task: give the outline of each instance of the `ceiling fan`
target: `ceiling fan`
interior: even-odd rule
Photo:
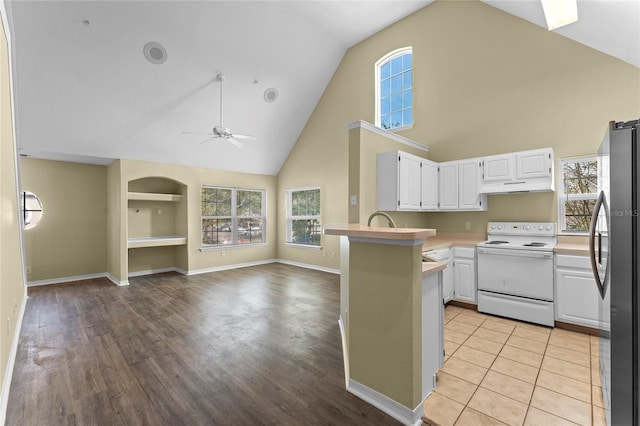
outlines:
[[[232,133],[230,129],[223,126],[223,82],[225,78],[223,74],[218,74],[216,78],[220,85],[220,118],[218,126],[214,126],[211,133],[191,132],[183,132],[183,134],[191,134],[208,135],[210,137],[200,142],[201,144],[209,141],[213,139],[224,139],[229,142],[238,147],[243,147],[243,143],[237,139],[251,140],[255,140],[256,136],[237,134]]]

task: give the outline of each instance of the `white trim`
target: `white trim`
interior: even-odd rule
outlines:
[[[129,272],[128,275],[129,278],[149,275],[161,273],[172,272],[179,272],[177,267],[168,267],[166,268],[162,268],[146,270],[141,271]]]
[[[414,425],[418,426],[422,424],[422,418],[424,414],[424,400],[416,407],[412,410],[406,407],[392,399],[362,384],[350,379],[347,387],[347,391],[384,412],[399,421],[405,425]]]
[[[342,346],[345,378],[345,387],[347,388],[349,387],[350,375],[349,362],[347,340],[345,326],[341,315],[340,314],[338,321],[341,337]]]
[[[303,263],[281,259],[275,259],[275,262],[298,267],[325,272],[339,275],[341,270],[316,265]]]
[[[107,278],[115,284],[115,285],[120,286],[128,286],[129,284],[128,280],[123,280],[121,281],[119,280],[114,276],[109,273],[105,273],[105,277]]]
[[[278,262],[274,259],[268,259],[264,260],[257,261],[240,263],[206,268],[194,270],[185,271],[188,276],[228,270],[242,268],[246,267],[263,265]]]
[[[383,136],[393,140],[399,143],[404,144],[417,149],[425,152],[429,152],[429,147],[419,142],[414,141],[399,135],[393,132],[373,125],[363,120],[356,120],[358,121],[351,122],[347,124],[347,129],[351,130],[359,128],[365,129],[373,133],[376,133]]]
[[[293,248],[298,248],[312,250],[322,250],[322,246],[320,245],[307,245],[298,243],[284,242],[285,246]]]
[[[268,242],[263,242],[250,243],[236,244],[229,244],[207,245],[201,245],[199,251],[204,252],[214,251],[219,250],[223,250],[241,248],[253,247],[258,246],[264,246],[268,245]]]
[[[106,273],[97,273],[95,274],[89,274],[48,279],[32,281],[27,282],[27,287],[32,287],[46,285],[63,283],[70,282],[85,280],[108,277]]]
[[[13,339],[7,361],[0,399],[0,425],[5,425],[6,415],[8,405],[8,399],[14,366],[17,355],[18,342],[19,342],[21,327],[26,308],[27,296],[27,290],[25,285],[24,290],[23,298],[19,313],[16,320]]]

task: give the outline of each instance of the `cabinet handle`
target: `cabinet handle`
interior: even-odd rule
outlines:
[[[520,184],[524,184],[527,182],[525,181],[519,181],[515,182],[505,182],[504,185],[511,185]]]

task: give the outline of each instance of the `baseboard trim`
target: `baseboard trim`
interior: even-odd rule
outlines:
[[[336,269],[330,268],[309,264],[281,259],[276,259],[275,262],[293,266],[325,272],[340,275],[340,269]]]
[[[477,312],[477,304],[470,303],[457,300],[452,300],[447,303],[447,305],[455,306],[459,307],[473,310]]]
[[[27,287],[32,287],[46,285],[64,283],[85,280],[108,277],[106,273],[97,273],[95,274],[89,274],[73,276],[42,280],[32,281],[27,281]]]
[[[119,280],[115,277],[109,273],[105,273],[106,278],[107,278],[115,284],[115,285],[120,286],[127,286],[129,285],[129,281],[127,280]]]
[[[349,378],[349,383],[347,387],[347,391],[384,412],[399,421],[405,425],[413,425],[418,426],[422,424],[422,418],[424,414],[424,400],[417,407],[412,410],[406,407],[394,400],[370,388]]]
[[[558,328],[582,333],[596,336],[600,336],[600,330],[596,328],[580,325],[559,321],[555,321],[555,327]]]
[[[128,273],[128,277],[136,277],[149,275],[161,273],[172,272],[179,272],[177,267],[170,267],[166,268],[162,268],[139,271],[131,272]]]
[[[228,270],[261,265],[268,264],[276,262],[276,259],[269,259],[265,260],[233,264],[193,270],[185,271],[187,276],[196,275],[208,273]]]
[[[0,425],[5,425],[6,415],[8,405],[8,399],[17,351],[21,327],[26,308],[27,297],[27,288],[25,285],[24,290],[23,298],[18,316],[16,320],[15,330],[6,367],[0,398]]]

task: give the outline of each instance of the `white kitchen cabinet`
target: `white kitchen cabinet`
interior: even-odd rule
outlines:
[[[377,209],[383,211],[413,210],[416,211],[420,210],[421,192],[421,157],[416,156],[400,151],[392,151],[377,154],[377,172],[376,176],[377,192]]]
[[[553,148],[545,148],[534,150],[524,151],[485,157],[482,161],[482,175],[480,193],[486,194],[497,193],[532,192],[554,191],[553,158]]]
[[[603,303],[609,303],[609,292],[607,292],[604,302],[602,302],[591,268],[588,256],[561,254],[556,254],[556,293],[555,298],[556,320],[560,321],[609,331],[609,323],[598,320],[599,306]]]
[[[439,164],[439,210],[457,210],[459,198],[458,193],[458,181],[459,177],[458,170],[458,161],[454,161],[450,162],[443,162]]]
[[[443,302],[446,303],[453,299],[454,292],[453,283],[453,256],[452,249],[446,248],[427,252],[426,254],[433,259],[447,264],[447,268],[442,271],[442,286]]]
[[[485,182],[504,182],[513,180],[514,176],[514,154],[504,154],[502,155],[497,155],[484,158],[484,173],[481,179]]]
[[[421,210],[426,211],[434,211],[438,209],[439,193],[438,163],[426,159],[422,159],[421,166]]]
[[[477,158],[476,159],[462,160],[458,162],[458,171],[459,175],[458,188],[458,210],[487,210],[487,202],[485,194],[480,194],[480,187],[482,170],[481,165],[481,159]]]
[[[453,250],[453,256],[454,299],[470,303],[477,303],[477,299],[476,294],[477,290],[475,252],[475,248],[471,247],[455,247]]]

